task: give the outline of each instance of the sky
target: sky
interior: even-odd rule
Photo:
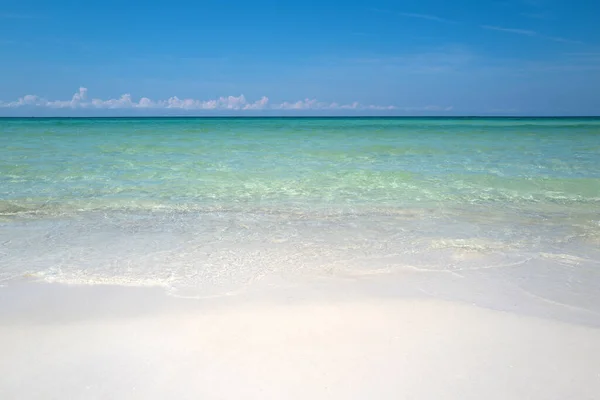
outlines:
[[[600,115],[600,3],[596,0],[516,0],[494,1],[459,0],[363,1],[199,1],[132,1],[0,0],[0,116],[135,115],[358,115]]]

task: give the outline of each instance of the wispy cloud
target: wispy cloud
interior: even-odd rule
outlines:
[[[374,8],[370,10],[380,13],[395,15],[411,18],[421,19],[438,22],[447,23],[458,23],[452,20],[441,17],[435,15],[407,12],[398,12],[389,10]]]
[[[0,108],[21,108],[26,107],[33,108],[85,110],[99,109],[112,110],[122,109],[175,110],[204,110],[208,111],[215,110],[232,110],[236,111],[255,110],[348,110],[414,111],[434,112],[439,111],[450,111],[453,107],[434,106],[430,105],[422,107],[405,107],[373,105],[366,105],[356,102],[348,104],[321,102],[315,99],[308,99],[292,102],[285,102],[272,104],[266,96],[254,101],[248,101],[244,95],[222,97],[210,100],[188,99],[181,99],[175,96],[165,100],[154,100],[144,97],[134,100],[130,94],[124,94],[118,98],[108,99],[88,99],[88,89],[82,87],[68,100],[48,100],[36,95],[26,95],[13,102],[0,102]]]
[[[480,25],[480,28],[515,34],[530,36],[562,43],[577,44],[583,44],[583,42],[561,37],[545,35],[533,30],[514,28],[508,28],[491,25]],[[393,12],[388,10],[372,9],[374,11],[382,13],[392,14],[409,18],[414,18],[449,24],[459,24],[459,22],[438,16],[429,14],[414,13],[408,12]],[[522,16],[539,19],[549,19],[548,14],[536,13],[521,13]],[[536,5],[539,2],[535,1]]]
[[[485,29],[498,31],[511,33],[524,35],[531,36],[537,36],[538,34],[537,32],[529,30],[521,29],[506,28],[495,26],[486,25],[482,25],[481,28]]]
[[[558,71],[575,72],[600,71],[600,53],[588,52],[574,52],[570,53],[563,53],[555,62],[531,62],[526,64],[525,66],[528,70],[537,72],[546,71]]]
[[[571,53],[565,53],[566,56],[576,57],[587,58],[591,58],[596,60],[600,60],[600,52],[573,52]]]
[[[567,39],[566,38],[549,36],[540,35],[540,37],[550,40],[563,43],[576,44],[583,44],[583,42],[575,40]]]
[[[515,34],[524,35],[532,37],[536,37],[548,40],[564,43],[577,44],[581,44],[582,42],[574,40],[558,37],[543,35],[536,31],[523,29],[508,28],[496,26],[486,25],[479,26],[484,29],[498,31]]]
[[[456,23],[456,21],[451,20],[437,16],[433,15],[426,14],[412,13],[402,12],[400,12],[396,14],[404,17],[421,19],[439,22],[448,23]]]
[[[406,52],[395,55],[384,54],[380,53],[371,53],[348,58],[342,57],[329,57],[324,60],[333,65],[346,67],[350,65],[355,65],[359,67],[384,69],[389,72],[393,70],[398,73],[407,74],[435,74],[456,71],[466,68],[477,62],[480,57],[469,49],[463,46],[458,46],[454,45],[428,49],[430,51],[418,52]]]

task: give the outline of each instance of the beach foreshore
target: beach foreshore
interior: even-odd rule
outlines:
[[[107,286],[75,286],[18,281],[0,288],[0,398],[42,399],[57,398],[107,399],[236,399],[245,398],[278,399],[387,398],[442,399],[596,399],[600,390],[600,329],[592,326],[486,308],[440,298],[373,296],[357,291],[321,291],[300,286],[283,290],[203,299],[184,299],[166,295],[162,289]]]

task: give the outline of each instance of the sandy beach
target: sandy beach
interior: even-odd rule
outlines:
[[[0,239],[0,399],[305,399],[600,400],[600,156],[598,119],[489,118],[59,118],[0,120]]]
[[[168,297],[159,289],[128,288],[105,286],[69,286],[29,283],[0,287],[0,354],[0,397],[36,399],[62,398],[109,399],[234,399],[245,398],[278,399],[376,398],[447,399],[596,399],[600,390],[600,330],[593,327],[487,309],[463,303],[421,298],[410,299],[323,295],[329,298],[304,297],[301,287],[288,291],[286,295],[229,297],[202,301]]]

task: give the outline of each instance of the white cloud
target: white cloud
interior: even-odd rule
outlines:
[[[495,26],[486,25],[482,25],[481,28],[485,29],[498,31],[517,34],[525,35],[530,36],[536,36],[539,34],[536,32],[531,30],[519,29],[510,28],[506,28]]]
[[[402,109],[405,111],[428,111],[432,112],[443,111],[447,112],[453,110],[453,106],[448,106],[446,107],[434,105],[428,105],[428,106],[417,108],[413,107],[409,107]]]
[[[448,23],[455,23],[455,21],[454,21],[436,16],[435,15],[423,14],[416,13],[400,12],[398,15],[411,18],[423,19],[432,21]]]
[[[398,15],[404,17],[420,19],[428,20],[438,22],[454,24],[458,22],[452,20],[440,17],[435,15],[407,12],[396,12],[388,10],[382,9],[374,8],[370,10],[380,13],[391,14]]]
[[[279,104],[273,105],[272,109],[291,110],[394,110],[399,109],[395,106],[363,105],[357,102],[354,102],[350,104],[340,104],[336,102],[330,103],[324,102],[320,102],[315,99],[306,99],[292,103],[286,102]]]
[[[481,25],[481,28],[491,30],[509,33],[522,35],[541,38],[543,39],[550,40],[562,43],[577,44],[582,44],[582,42],[574,40],[564,38],[560,37],[548,36],[544,35],[532,30],[521,29],[507,28],[495,26],[485,25]]]
[[[257,110],[264,109],[268,107],[269,100],[268,97],[264,96],[261,99],[255,102],[250,104],[246,104],[243,109],[250,110]]]
[[[332,104],[322,103],[319,102],[315,99],[307,99],[301,100],[293,103],[285,102],[272,106],[276,109],[291,110],[296,110],[319,109],[324,109],[329,108]]]
[[[144,96],[137,101],[129,94],[124,94],[118,98],[104,100],[96,98],[88,99],[88,90],[84,87],[80,87],[70,100],[48,100],[36,95],[27,95],[20,98],[16,101],[8,102],[0,102],[0,108],[12,108],[31,107],[57,109],[110,110],[122,109],[189,110],[235,110],[239,111],[248,110],[341,110],[424,111],[450,111],[452,107],[429,106],[423,107],[405,107],[373,105],[364,105],[357,102],[346,104],[322,102],[315,99],[307,99],[294,102],[286,102],[274,104],[270,103],[269,98],[264,96],[258,100],[252,102],[247,100],[244,95],[222,97],[210,100],[186,99],[181,99],[175,96],[165,100],[153,100]]]

